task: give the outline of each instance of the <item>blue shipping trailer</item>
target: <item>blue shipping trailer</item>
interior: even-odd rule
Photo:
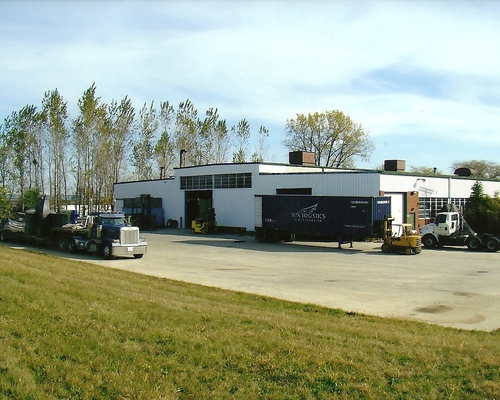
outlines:
[[[382,237],[382,227],[385,215],[391,215],[391,197],[321,196],[289,195],[258,195],[256,199],[256,220],[255,229],[257,241],[292,241],[296,239],[314,239],[334,241],[339,241],[339,246],[344,242],[351,242],[355,240],[365,240],[369,238]]]

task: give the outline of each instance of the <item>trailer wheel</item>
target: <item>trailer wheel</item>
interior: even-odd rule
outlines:
[[[267,242],[268,240],[267,232],[263,229],[257,229],[255,233],[255,239],[260,242]]]
[[[432,248],[436,246],[437,242],[436,238],[434,236],[430,235],[425,235],[422,239],[422,244],[423,244],[425,248]]]
[[[481,242],[479,238],[475,236],[473,236],[468,240],[467,245],[468,249],[472,251],[477,251],[479,250],[481,246]]]
[[[58,243],[58,247],[60,251],[65,252],[67,249],[67,244],[65,239],[63,238],[59,238]]]
[[[72,239],[70,239],[68,243],[68,251],[72,253],[75,253],[77,249],[77,247],[75,241]]]
[[[487,241],[486,244],[486,248],[488,252],[495,252],[499,249],[500,243],[498,239],[494,237],[490,237]]]
[[[104,259],[111,259],[112,257],[112,251],[111,246],[107,243],[106,242],[103,246],[102,251]]]

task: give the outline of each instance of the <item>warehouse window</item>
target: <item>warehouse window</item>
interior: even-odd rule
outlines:
[[[218,189],[241,188],[252,188],[252,173],[234,173],[232,174],[199,175],[195,176],[186,176],[180,177],[180,189],[183,190]]]
[[[452,199],[444,198],[435,198],[437,197],[429,198],[425,198],[419,197],[419,217],[423,219],[434,219],[437,213],[439,213],[444,206],[448,204],[449,200],[458,210],[462,210],[466,203],[468,199],[464,198],[450,198]]]

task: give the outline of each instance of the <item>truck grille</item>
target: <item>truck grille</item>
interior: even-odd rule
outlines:
[[[136,227],[122,227],[120,231],[121,234],[120,241],[122,245],[126,245],[137,244],[139,243],[139,229]]]

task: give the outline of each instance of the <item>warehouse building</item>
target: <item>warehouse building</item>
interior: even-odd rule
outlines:
[[[255,196],[260,195],[286,194],[324,196],[390,196],[392,213],[396,222],[411,222],[417,227],[431,220],[444,205],[449,203],[462,207],[470,196],[472,187],[478,180],[470,177],[467,170],[456,171],[457,175],[419,175],[405,171],[405,162],[400,160],[389,160],[384,163],[384,170],[365,170],[318,167],[314,165],[314,153],[291,152],[288,164],[268,163],[233,163],[175,168],[171,178],[144,181],[122,182],[115,184],[115,208],[137,216],[143,229],[165,226],[171,227],[190,228],[192,219],[201,218],[207,219],[211,210],[215,209],[217,226],[253,232],[255,225]],[[481,179],[485,194],[492,196],[500,192],[500,180]]]

